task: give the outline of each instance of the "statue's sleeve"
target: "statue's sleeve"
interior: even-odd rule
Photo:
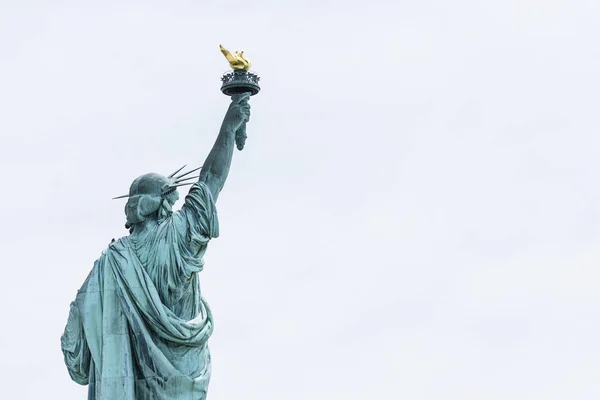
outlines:
[[[218,237],[219,233],[219,227],[216,206],[210,191],[204,182],[196,182],[191,188],[180,211],[176,222],[181,235],[183,240],[183,247],[185,251],[194,256],[200,256],[210,239]]]
[[[68,321],[61,339],[61,346],[64,356],[65,363],[67,367],[72,380],[79,384],[84,385],[88,384],[91,356],[89,348],[85,338],[82,321],[77,304],[75,302],[71,303]]]

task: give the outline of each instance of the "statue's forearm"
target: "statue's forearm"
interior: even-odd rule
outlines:
[[[225,116],[218,136],[213,146],[202,167],[199,180],[204,182],[210,190],[214,200],[216,201],[223,187],[228,175],[234,150],[235,142],[236,130],[242,128],[242,135],[244,132],[242,125],[249,119],[249,110],[248,99],[251,93],[241,93],[232,95],[231,99],[232,101]]]
[[[220,192],[223,187],[228,175],[232,159],[235,141],[235,135],[231,125],[224,121],[218,136],[213,146],[202,167],[199,180],[205,182],[211,192],[214,200],[216,201]]]

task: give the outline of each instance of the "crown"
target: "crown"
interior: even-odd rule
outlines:
[[[186,176],[201,169],[202,167],[197,168],[178,175],[177,174],[185,168],[186,164],[171,174],[165,177],[158,174],[147,174],[137,178],[133,183],[130,189],[130,193],[125,195],[118,196],[113,198],[114,199],[128,198],[140,194],[153,194],[165,196],[173,192],[180,186],[192,185],[196,182],[185,182],[187,181],[198,178],[200,175],[187,177]]]

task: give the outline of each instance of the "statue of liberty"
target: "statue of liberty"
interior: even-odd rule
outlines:
[[[250,116],[249,92],[233,94],[216,141],[200,170],[199,176],[192,176],[182,168],[167,176],[151,173],[138,177],[131,185],[125,206],[127,236],[113,241],[102,253],[71,304],[68,320],[61,342],[65,363],[72,379],[82,385],[88,385],[88,400],[139,400],[144,399],[205,400],[211,372],[211,362],[207,341],[213,330],[212,314],[201,294],[198,274],[203,268],[203,257],[210,239],[219,236],[219,226],[215,204],[228,175],[235,143],[241,149],[245,140],[245,125]],[[180,210],[173,213],[172,207],[179,198],[178,186],[192,185]]]

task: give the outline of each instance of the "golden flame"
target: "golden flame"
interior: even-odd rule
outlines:
[[[244,57],[243,51],[232,53],[226,49],[220,44],[220,49],[221,51],[228,61],[232,69],[237,70],[244,70],[248,71],[251,66],[251,62]]]

